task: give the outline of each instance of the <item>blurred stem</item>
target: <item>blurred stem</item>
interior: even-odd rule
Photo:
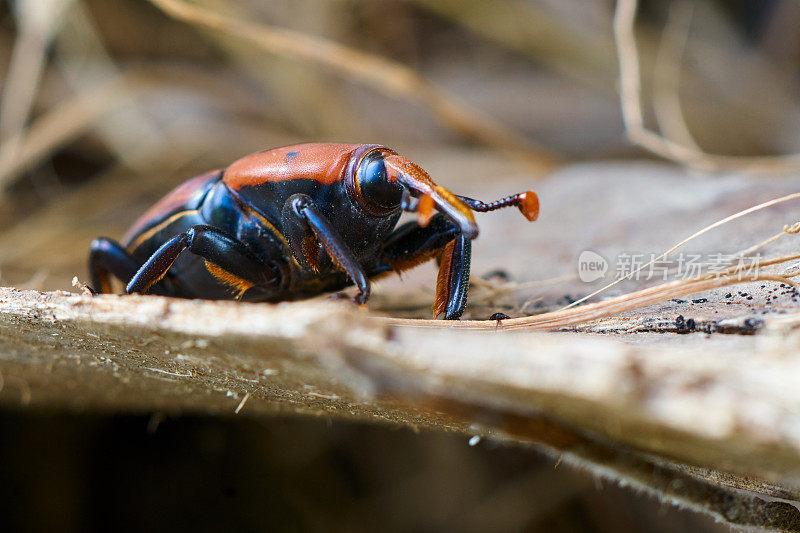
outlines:
[[[49,110],[35,120],[25,132],[21,132],[9,139],[9,144],[4,143],[0,148],[0,189],[5,188],[22,174],[46,156],[69,142],[84,132],[102,118],[125,105],[130,103],[143,94],[147,87],[142,79],[128,75],[119,75],[80,93],[74,97]]]
[[[149,0],[156,6],[174,18],[212,30],[225,32],[250,42],[272,53],[321,65],[391,96],[417,102],[423,105],[444,125],[463,136],[481,144],[509,153],[539,171],[548,170],[560,163],[560,158],[548,150],[535,146],[520,134],[482,112],[459,101],[442,89],[436,86],[405,65],[324,39],[282,28],[235,19],[179,0]]]
[[[613,89],[615,65],[613,42],[606,33],[588,31],[565,23],[546,9],[534,3],[517,0],[493,0],[489,2],[482,0],[407,0],[466,27],[476,33],[532,58],[548,68],[589,85],[609,90]]]
[[[4,161],[13,157],[18,147],[17,140],[27,121],[37,93],[41,77],[46,61],[47,50],[62,21],[61,16],[74,0],[18,0],[15,6],[16,21],[18,30],[7,75],[4,84],[0,109],[0,140],[3,146]]]
[[[79,95],[86,91],[92,91],[114,79],[125,80],[120,69],[108,51],[92,14],[84,3],[78,3],[69,12],[65,26],[56,42],[54,62],[70,88]],[[111,113],[99,115],[93,126],[97,135],[110,150],[127,166],[139,172],[145,172],[159,157],[165,144],[164,135],[153,120],[134,103]]]
[[[635,34],[635,24],[638,0],[618,0],[614,20],[614,33],[617,46],[620,77],[620,103],[626,132],[631,142],[657,155],[681,164],[708,171],[719,171],[726,170],[760,172],[783,172],[796,171],[800,166],[800,154],[777,156],[750,157],[709,154],[690,145],[668,139],[659,133],[646,128],[643,111],[641,69]]]
[[[680,84],[682,69],[682,61],[691,26],[693,5],[686,1],[678,1],[670,4],[668,21],[664,29],[655,62],[653,92],[653,106],[657,121],[666,138],[676,142],[681,142],[695,149],[700,150],[686,123],[680,99]]]
[[[302,137],[331,137],[331,131],[336,138],[353,138],[352,118],[356,112],[343,93],[342,86],[325,73],[284,57],[266,57],[260,48],[254,47],[249,43],[228,34],[218,33],[212,35],[217,45],[224,49],[233,61],[249,71],[276,99],[277,106],[291,121]],[[323,31],[332,10],[332,3],[328,0],[295,0],[295,8],[314,12],[315,16],[295,21],[305,31]],[[244,4],[213,0],[198,0],[198,5],[208,9],[214,9],[224,15],[252,21],[256,15]]]

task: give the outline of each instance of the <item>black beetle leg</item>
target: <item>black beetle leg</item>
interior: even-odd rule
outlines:
[[[96,238],[91,244],[89,258],[89,269],[92,291],[96,293],[111,293],[112,289],[110,281],[110,275],[127,284],[141,266],[122,246],[115,241],[107,238]],[[158,293],[167,293],[164,287],[159,287]]]
[[[294,218],[305,226],[321,244],[333,262],[343,270],[351,279],[359,290],[353,300],[359,304],[365,303],[370,296],[370,283],[365,273],[352,252],[342,238],[334,229],[309,196],[302,194],[294,194],[287,200],[283,212],[285,218]],[[297,242],[290,233],[288,236],[295,255],[308,262],[308,258],[302,257],[304,253],[302,244]]]
[[[384,245],[382,253],[382,262],[385,270],[393,270],[399,272],[446,253],[449,257],[442,257],[441,265],[447,265],[440,270],[440,278],[437,282],[437,295],[447,298],[446,305],[443,310],[445,319],[451,320],[458,319],[463,313],[467,300],[471,253],[471,241],[463,236],[452,222],[440,213],[436,213],[424,228],[416,222],[409,222],[397,228],[389,237]]]
[[[211,226],[197,225],[185,232],[171,239],[161,246],[135,274],[126,288],[128,293],[145,293],[164,276],[181,253],[187,249],[213,265],[215,269],[209,269],[214,276],[229,284],[239,287],[242,291],[254,285],[265,286],[276,285],[280,279],[277,270],[259,260],[242,242]]]
[[[448,298],[444,313],[444,320],[456,320],[461,317],[466,306],[469,284],[471,257],[471,240],[459,233],[454,240],[452,247],[445,248],[445,254],[449,253],[449,270],[440,269],[440,276],[447,276],[446,282],[448,287]],[[447,264],[446,257],[442,259],[443,266]]]

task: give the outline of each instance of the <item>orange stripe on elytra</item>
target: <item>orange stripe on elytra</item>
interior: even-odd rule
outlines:
[[[122,238],[122,242],[128,242],[155,221],[162,220],[170,214],[188,209],[190,200],[211,183],[220,178],[221,170],[214,170],[191,179],[179,185],[141,215],[130,227]]]
[[[145,241],[154,235],[154,234],[163,229],[182,217],[198,213],[198,210],[194,209],[195,210],[188,210],[179,212],[174,214],[159,224],[153,227],[141,234],[132,242],[127,246],[127,250],[130,254]]]

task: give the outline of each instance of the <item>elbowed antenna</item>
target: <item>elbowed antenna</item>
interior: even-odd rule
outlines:
[[[524,192],[508,196],[493,202],[488,203],[463,196],[458,196],[459,199],[467,205],[470,209],[480,212],[487,212],[511,206],[516,206],[529,222],[537,220],[539,213],[539,199],[535,192],[529,190]]]

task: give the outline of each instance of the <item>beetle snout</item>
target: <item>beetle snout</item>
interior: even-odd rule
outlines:
[[[464,236],[469,239],[475,239],[479,233],[479,229],[470,208],[451,192],[443,187],[435,186],[434,192],[430,195],[437,209],[457,225]]]
[[[390,155],[385,157],[385,162],[389,179],[393,179],[403,184],[416,200],[408,209],[418,213],[421,225],[427,224],[435,209],[452,221],[466,238],[473,239],[478,236],[479,230],[471,209],[457,196],[447,189],[436,184],[423,168],[400,155]]]

